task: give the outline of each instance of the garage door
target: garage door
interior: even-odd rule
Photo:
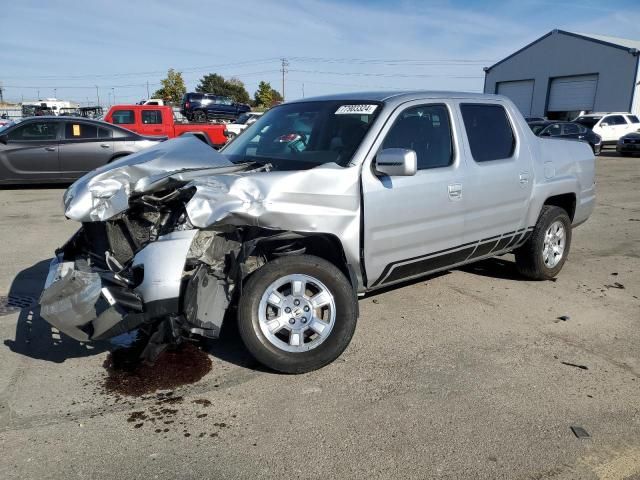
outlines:
[[[529,116],[531,113],[531,108],[534,84],[534,80],[525,80],[523,81],[517,81],[499,82],[498,84],[497,93],[505,96],[514,102],[524,116]]]
[[[594,102],[598,79],[597,75],[582,75],[578,76],[564,77],[552,79],[550,85],[548,106],[547,111],[570,111],[593,110]]]

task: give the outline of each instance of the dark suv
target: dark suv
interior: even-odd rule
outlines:
[[[236,120],[238,116],[251,110],[249,105],[234,102],[231,98],[223,96],[205,93],[188,93],[183,96],[181,104],[181,112],[189,121],[204,122],[214,119],[232,120]]]

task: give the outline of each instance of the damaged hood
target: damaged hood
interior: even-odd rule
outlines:
[[[184,136],[164,142],[106,165],[86,174],[69,187],[63,197],[65,217],[81,222],[104,221],[128,209],[128,199],[133,194],[142,194],[154,190],[164,181],[171,177],[179,181],[188,181],[195,173],[204,174],[209,170],[221,173],[244,170],[247,165],[236,165],[227,160],[224,156],[200,140],[192,136]]]
[[[71,186],[64,196],[65,214],[68,218],[83,222],[104,221],[128,209],[130,196],[146,194],[168,187],[170,182],[177,189],[193,189],[194,193],[184,207],[191,225],[197,228],[205,228],[218,225],[242,225],[310,232],[330,232],[340,237],[346,234],[357,236],[359,208],[359,167],[342,167],[332,162],[303,170],[269,171],[250,163],[235,164],[196,138],[179,138],[158,145],[97,170],[83,177]]]

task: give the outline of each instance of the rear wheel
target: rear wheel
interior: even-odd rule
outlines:
[[[560,271],[565,263],[571,245],[571,221],[566,211],[560,207],[544,205],[535,227],[530,237],[524,245],[515,251],[517,269],[522,275],[535,280],[546,280],[554,278]]]
[[[198,110],[193,113],[193,121],[197,123],[206,123],[207,119],[207,117],[206,112],[202,111],[203,110]]]
[[[271,369],[286,373],[303,373],[321,368],[339,357],[348,345],[353,335],[357,319],[356,299],[351,285],[343,273],[334,265],[318,257],[307,255],[281,257],[268,263],[253,273],[243,288],[238,311],[238,325],[241,338],[252,355],[260,362]]]

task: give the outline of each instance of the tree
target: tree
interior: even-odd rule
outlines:
[[[238,103],[250,103],[250,97],[243,82],[234,77],[227,80],[222,76],[218,74],[213,73],[203,76],[196,87],[196,91],[200,93],[209,93],[217,95],[226,96],[231,98]]]
[[[162,87],[153,94],[153,98],[161,98],[166,101],[177,103],[181,101],[182,96],[186,93],[186,87],[181,72],[177,72],[173,68],[169,68],[166,79],[161,80]]]
[[[282,102],[283,98],[281,94],[276,90],[272,88],[270,82],[261,81],[255,93],[254,98],[254,102],[255,106],[263,108],[269,108],[274,105]]]

